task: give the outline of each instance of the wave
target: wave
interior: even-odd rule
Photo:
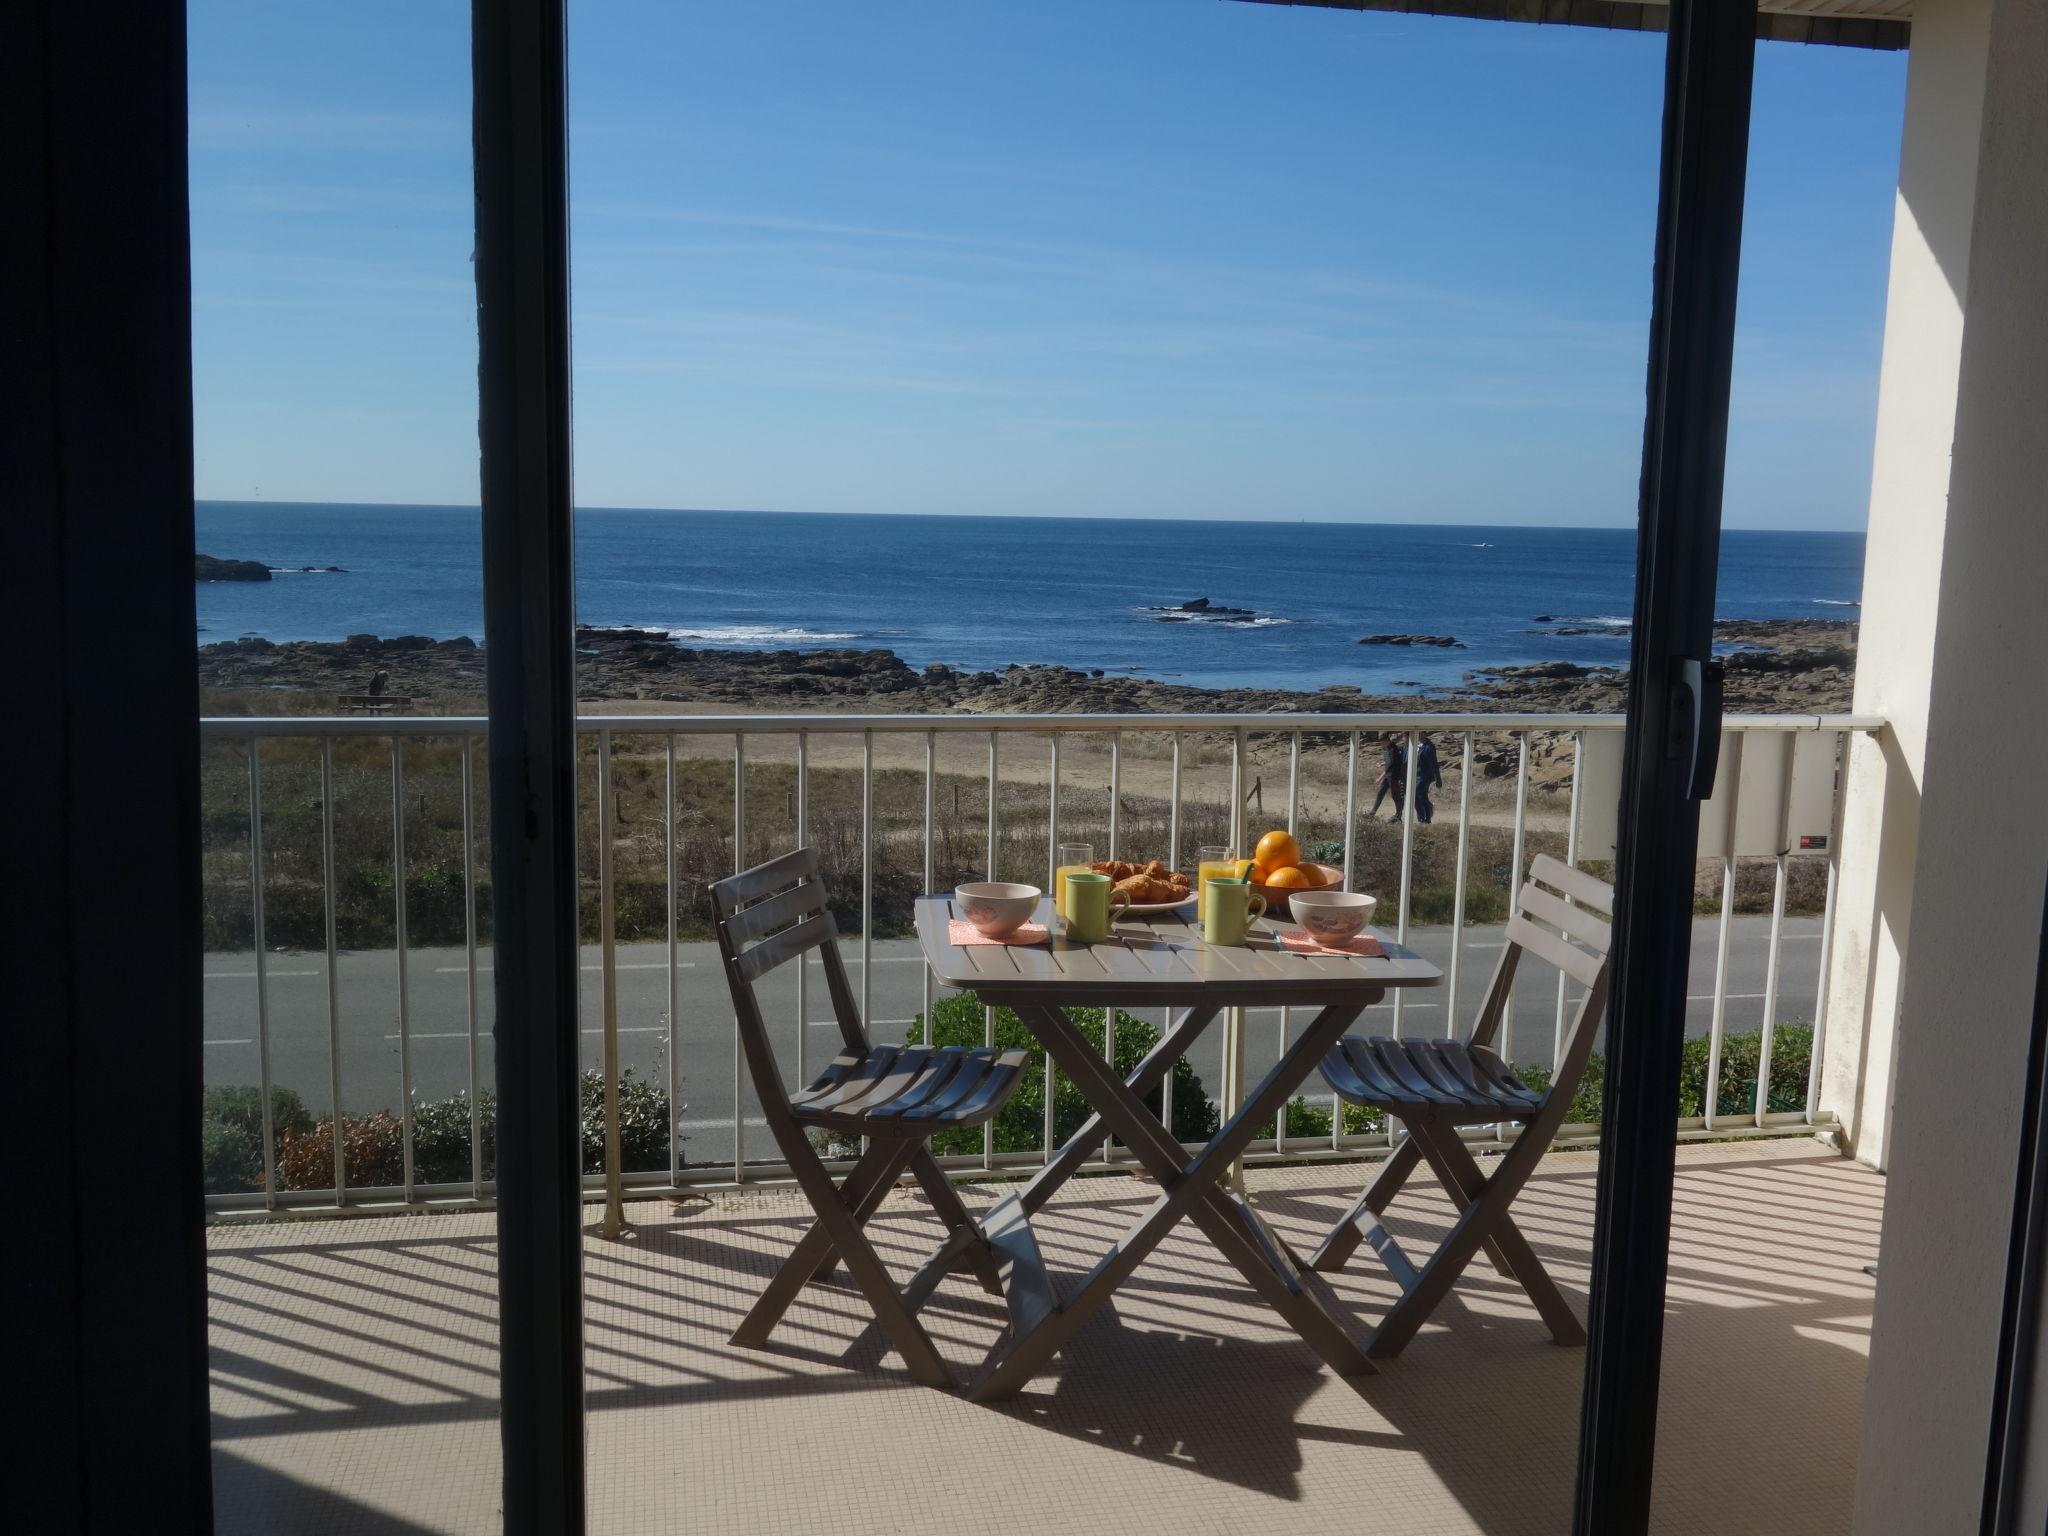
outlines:
[[[1860,600],[1838,600],[1822,598],[1813,598],[1812,602],[1817,605],[1827,606],[1860,607]]]
[[[669,628],[664,631],[669,639],[680,642],[686,641],[709,645],[755,645],[762,644],[795,645],[850,641],[860,638],[858,632],[814,631],[803,628],[771,625],[733,625],[697,628]]]

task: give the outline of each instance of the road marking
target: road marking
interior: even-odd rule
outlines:
[[[668,962],[619,962],[613,968],[620,971],[647,970],[666,970],[670,968]],[[459,974],[466,973],[468,966],[436,966],[435,974]],[[603,969],[602,962],[582,965],[578,968],[585,972],[599,972]],[[675,969],[696,968],[697,962],[687,961],[677,961]],[[490,964],[479,962],[477,969],[481,971],[489,971],[493,968]]]
[[[259,973],[251,971],[212,971],[203,973],[206,980],[225,979],[253,979]],[[317,970],[291,971],[266,969],[265,973],[266,978],[273,979],[283,977],[312,977],[322,974]]]
[[[246,1045],[253,1042],[249,1039],[211,1039],[203,1041],[204,1045],[209,1047],[216,1046],[227,1046]]]

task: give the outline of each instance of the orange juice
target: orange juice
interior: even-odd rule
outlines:
[[[1089,862],[1061,865],[1054,871],[1054,895],[1056,912],[1062,919],[1067,916],[1067,898],[1066,877],[1070,874],[1092,872]]]
[[[1197,871],[1197,894],[1199,894],[1200,885],[1213,878],[1231,879],[1238,877],[1238,861],[1230,858],[1206,860],[1199,863]]]

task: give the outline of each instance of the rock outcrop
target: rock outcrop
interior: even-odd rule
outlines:
[[[232,581],[269,581],[273,579],[271,570],[261,562],[220,558],[195,552],[195,580],[199,582]]]

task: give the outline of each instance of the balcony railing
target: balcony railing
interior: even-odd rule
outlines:
[[[1485,984],[1470,963],[1536,850],[1595,866],[1612,859],[1623,719],[1619,716],[1420,713],[1339,715],[611,715],[581,719],[587,928],[597,992],[586,1000],[586,1030],[606,1042],[602,1074],[617,1072],[623,969],[664,971],[659,1023],[625,1026],[659,1053],[652,1098],[666,1118],[667,1167],[629,1171],[625,1184],[646,1191],[778,1179],[786,1170],[749,1143],[748,1089],[715,963],[686,999],[684,946],[709,880],[801,842],[827,843],[826,869],[841,872],[841,920],[873,1035],[921,1026],[928,1042],[941,993],[922,966],[916,1019],[877,1020],[877,965],[915,960],[876,928],[899,922],[905,893],[978,877],[1047,881],[1058,843],[1088,840],[1100,856],[1185,858],[1202,842],[1244,847],[1266,826],[1284,827],[1383,896],[1382,924],[1403,941],[1434,944],[1447,975],[1441,1003],[1395,996],[1378,1028],[1463,1030]],[[252,1034],[209,1039],[209,1082],[254,1079],[260,1101],[261,1183],[209,1194],[213,1211],[357,1210],[490,1200],[483,783],[486,721],[471,717],[213,718],[203,722],[210,948],[251,956],[248,971],[209,970],[211,983],[247,982]],[[1825,1123],[1816,1102],[1834,921],[1842,738],[1881,723],[1861,716],[1730,717],[1716,796],[1702,815],[1701,857],[1723,857],[1701,1112],[1680,1119],[1681,1138],[1797,1133]],[[1722,1089],[1741,859],[1773,866],[1760,1013],[1754,1090],[1734,1113]],[[279,1165],[277,982],[320,978],[318,1023],[286,1033],[300,1063],[325,1055],[316,1070],[332,1122],[313,1174],[300,1139],[288,1179]],[[1770,1092],[1794,877],[1821,892],[1810,1045],[1803,1100],[1792,1108]],[[1413,804],[1394,828],[1365,820],[1382,742],[1402,742],[1411,763],[1421,734],[1435,735],[1458,802],[1452,830],[1420,828]],[[1285,1113],[1251,1154],[1258,1159],[1351,1156],[1389,1145],[1390,1130],[1350,1126],[1333,1102]],[[1518,1066],[1547,1067],[1572,1000],[1561,977],[1553,988],[1519,987],[1499,1045]],[[397,1070],[369,1109],[345,1079],[345,1016],[362,1021],[352,986],[389,1014]],[[1227,1115],[1260,1023],[1284,1046],[1292,1019],[1282,1008],[1229,1018],[1218,1068]],[[979,1151],[942,1159],[964,1173],[1040,1163],[1055,1151],[1055,1088],[1048,1073],[1039,1146],[999,1149],[992,1124]],[[399,1178],[351,1182],[351,1145],[381,1112],[396,1120]],[[416,950],[445,942],[462,1001],[441,1001],[424,1030],[413,986]],[[443,1057],[453,1041],[463,1088],[427,1109],[414,1069],[424,1041]],[[808,1076],[811,978],[797,967],[785,1069]],[[732,1109],[711,1121],[688,1118],[683,1090],[731,1071]],[[422,1113],[441,1139],[466,1133],[467,1169],[421,1166]],[[426,872],[408,852],[408,830],[440,844]],[[714,1159],[689,1146],[715,1132],[731,1138]],[[253,1074],[214,1053],[254,1046]],[[279,960],[272,947],[323,957],[319,969]],[[1121,1020],[1106,1010],[1103,1044],[1114,1060]],[[388,950],[388,991],[362,956]],[[628,812],[660,805],[659,834]],[[730,797],[706,793],[730,763]]]

